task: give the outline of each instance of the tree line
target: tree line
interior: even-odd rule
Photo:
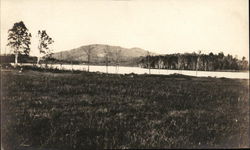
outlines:
[[[30,52],[31,39],[32,35],[31,34],[26,26],[23,21],[19,21],[21,22],[14,23],[14,24],[12,28],[8,30],[8,41],[7,46],[11,47],[11,51],[14,53],[15,57],[15,66],[17,66],[18,62],[18,56],[21,55],[29,56]],[[54,42],[52,38],[46,33],[46,30],[38,30],[38,35],[37,33],[38,41],[38,45],[39,55],[37,60],[37,64],[39,64],[40,60],[41,57],[45,58],[49,58],[52,54],[53,48],[52,50],[51,46]]]
[[[148,55],[148,56],[142,58],[138,63],[139,66],[145,68],[169,69],[178,70],[195,70],[206,71],[227,70],[249,70],[249,66],[248,62],[244,56],[242,59],[237,59],[239,58],[231,56],[230,54],[226,55],[225,56],[223,52],[216,54],[211,53],[207,54],[196,53],[194,52],[192,53],[176,54],[172,54],[153,56]]]
[[[15,67],[17,66],[18,62],[18,57],[20,56],[26,60],[28,60],[27,56],[29,56],[30,52],[31,39],[32,35],[31,34],[26,26],[23,21],[21,21],[14,24],[12,28],[8,30],[8,42],[7,46],[11,47],[11,51],[12,51],[15,57]],[[50,57],[53,53],[53,48],[52,50],[51,46],[54,42],[54,41],[46,32],[46,30],[38,30],[37,36],[38,38],[38,46],[39,54],[37,58],[37,64],[39,64],[42,57],[46,60],[53,61],[57,61]],[[108,67],[111,55],[115,55],[115,62],[117,67],[119,66],[120,52],[120,50],[118,50],[113,54],[111,54],[111,52],[108,45],[107,47],[106,45],[105,51],[104,49],[105,57],[106,70],[108,73]],[[85,52],[87,56],[88,70],[89,72],[89,66],[91,58],[91,50],[94,48],[90,46],[85,50]],[[10,61],[11,60],[13,55],[8,55],[10,56],[0,57],[2,58],[6,61]],[[70,64],[73,64],[72,60]]]

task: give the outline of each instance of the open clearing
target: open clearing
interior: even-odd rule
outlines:
[[[248,92],[249,80],[242,80],[219,78],[200,78],[184,76],[136,75],[112,75],[82,72],[80,73],[56,73],[26,70],[20,73],[16,70],[2,71],[2,132],[3,142],[5,149],[19,149],[23,147],[37,147],[57,149],[76,149],[91,148],[95,149],[106,148],[203,148],[226,147],[228,148],[249,147],[249,97]]]

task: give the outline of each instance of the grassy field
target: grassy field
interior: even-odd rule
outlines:
[[[26,147],[61,149],[80,149],[89,148],[93,149],[112,148],[217,148],[224,147],[228,148],[249,147],[249,101],[248,88],[249,84],[248,80],[237,80],[221,78],[200,78],[174,75],[170,76],[124,75],[110,75],[84,72],[78,73],[63,72],[59,73],[25,70],[21,74],[16,70],[2,70],[2,105],[2,140],[5,150],[12,149],[20,149]]]

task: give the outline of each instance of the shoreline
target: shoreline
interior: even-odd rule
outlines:
[[[249,70],[218,70],[208,71],[202,70],[198,70],[197,71],[202,72],[230,72],[245,73],[249,73]],[[78,64],[62,63],[64,64],[56,63],[47,63],[48,66],[53,65],[60,65],[58,66],[63,65],[61,66],[65,65],[82,66],[87,66],[89,65],[84,63],[82,64]],[[183,69],[184,70],[172,69],[155,68],[150,68],[150,70],[160,70],[165,71],[163,70],[167,71],[165,70],[172,71],[195,71],[197,70],[187,70]],[[29,65],[36,66],[41,66],[41,65],[45,66],[47,64],[45,63],[44,63],[37,65],[37,63],[18,63],[19,66],[25,66],[23,65],[28,66],[26,65],[31,66]],[[147,69],[148,71],[148,68],[141,67],[137,66],[125,65],[119,65],[118,67],[129,67],[134,68]],[[104,64],[90,64],[90,66],[94,66],[105,67],[107,66]],[[116,65],[108,65],[108,67],[117,67]],[[13,66],[14,66],[14,63],[7,63],[5,64],[9,64]],[[1,65],[3,65],[2,63]]]
[[[93,72],[109,74],[135,74],[139,75],[143,74],[152,75],[161,75],[166,76],[164,75],[179,74],[188,76],[199,77],[214,77],[218,78],[245,79],[249,79],[249,71],[243,72],[236,72],[238,71],[231,72],[227,71],[227,72],[202,71],[184,70],[175,70],[155,69],[150,69],[150,74],[148,69],[138,67],[134,67],[120,66],[119,67],[113,66],[108,66],[108,68],[105,66],[101,66],[95,65],[97,66],[90,65],[90,69],[89,72]],[[51,69],[63,71],[68,71],[72,72],[72,70],[77,71],[85,71],[86,73],[88,65],[82,65],[54,64],[47,64],[47,68],[45,66],[45,64],[39,64],[41,65],[27,63],[23,63],[21,64],[23,65],[19,64],[19,67],[26,67],[24,68],[30,67],[36,70],[39,68],[42,69]],[[14,63],[12,63],[4,67],[6,68],[10,67],[14,68]],[[108,72],[107,73],[107,68],[108,70]]]

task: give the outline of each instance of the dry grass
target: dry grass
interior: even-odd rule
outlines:
[[[5,150],[19,148],[24,146],[63,149],[77,149],[90,148],[94,149],[113,148],[213,148],[225,147],[228,148],[249,147],[249,113],[248,80],[217,79],[215,78],[196,78],[180,76],[157,76],[135,75],[131,76],[121,75],[109,75],[83,72],[81,73],[72,73],[68,72],[54,73],[34,71],[25,71],[21,73],[13,70],[11,71],[2,71],[2,127],[3,141]]]

